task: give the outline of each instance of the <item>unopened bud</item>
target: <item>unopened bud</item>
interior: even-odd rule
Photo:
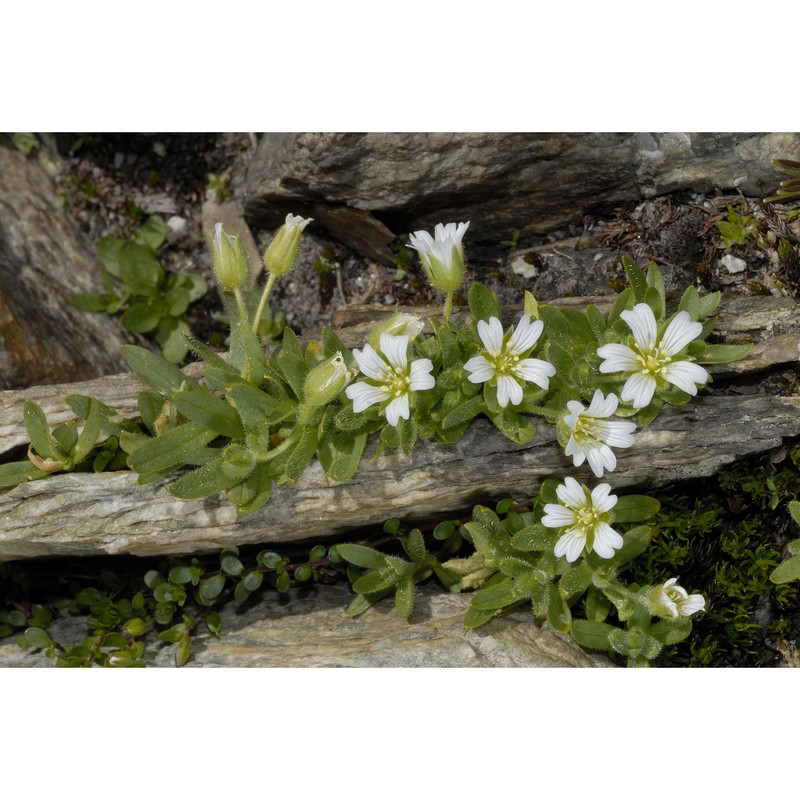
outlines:
[[[249,259],[239,236],[228,235],[224,232],[222,223],[216,223],[215,228],[215,234],[212,251],[215,273],[218,281],[223,288],[230,290],[241,289],[247,281],[249,270]]]
[[[312,406],[322,406],[333,400],[345,387],[353,377],[354,373],[348,370],[341,352],[337,351],[335,355],[320,363],[309,372],[305,380],[304,389],[305,401]]]
[[[371,330],[366,341],[374,348],[379,350],[380,338],[381,334],[385,332],[395,336],[409,336],[409,342],[422,332],[425,323],[419,318],[411,314],[397,312],[391,318],[380,324]]]
[[[302,231],[312,219],[305,219],[296,215],[288,214],[285,223],[278,231],[263,256],[264,263],[268,271],[275,276],[279,277],[286,274],[293,268],[298,252]]]
[[[458,290],[463,283],[465,270],[462,239],[470,223],[460,223],[436,224],[433,238],[425,230],[409,234],[409,248],[417,250],[430,282],[437,288],[451,294]]]

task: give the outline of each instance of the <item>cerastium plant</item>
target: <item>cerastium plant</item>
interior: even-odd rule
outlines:
[[[397,312],[370,332],[362,348],[350,352],[330,328],[304,347],[287,327],[278,353],[267,356],[257,333],[274,283],[293,268],[306,220],[290,214],[264,255],[268,277],[254,315],[242,298],[250,264],[240,240],[217,227],[213,248],[215,270],[226,299],[231,329],[227,358],[194,339],[188,345],[205,363],[203,380],[193,380],[163,358],[141,347],[125,346],[123,357],[148,387],[139,394],[140,421],[113,422],[113,411],[84,397],[74,403],[85,429],[49,432],[41,410],[29,403],[25,415],[32,441],[28,460],[0,467],[0,486],[38,478],[57,470],[118,465],[122,451],[142,484],[175,475],[167,490],[177,498],[194,499],[224,491],[240,513],[251,513],[269,501],[273,484],[292,484],[315,457],[331,481],[348,481],[358,469],[369,438],[408,455],[419,440],[456,443],[478,415],[486,416],[500,432],[519,445],[532,441],[537,417],[555,426],[558,442],[576,467],[587,461],[597,479],[615,470],[617,449],[634,445],[636,428],[650,424],[664,405],[687,404],[711,378],[703,366],[744,359],[750,347],[707,344],[720,294],[701,295],[689,286],[675,311],[668,314],[663,279],[655,262],[644,270],[628,258],[622,260],[631,286],[620,293],[606,315],[591,304],[583,311],[540,304],[526,291],[522,315],[505,322],[497,296],[477,282],[468,289],[470,323],[460,326],[451,320],[453,295],[462,285],[465,269],[463,238],[470,223],[437,225],[433,236],[421,230],[409,236],[432,284],[446,294],[442,318],[430,318],[431,334],[424,334],[422,319]],[[626,585],[621,578],[626,564],[644,549],[655,531],[647,524],[659,507],[647,497],[618,497],[607,482],[587,487],[567,477],[545,482],[530,508],[507,509],[503,518],[480,505],[458,535],[475,547],[472,556],[455,558],[456,546],[431,556],[419,531],[400,537],[407,559],[355,544],[338,546],[338,554],[353,566],[354,589],[360,594],[350,611],[358,614],[378,599],[394,591],[399,614],[407,618],[413,611],[413,585],[434,573],[449,590],[476,589],[466,623],[479,626],[508,607],[530,602],[533,612],[588,647],[616,650],[634,664],[647,663],[665,645],[683,638],[690,629],[689,615],[704,607],[702,598],[691,596],[672,579],[659,586]]]

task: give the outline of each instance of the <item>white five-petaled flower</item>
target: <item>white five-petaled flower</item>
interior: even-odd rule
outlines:
[[[671,578],[662,585],[654,589],[649,596],[651,610],[659,616],[672,618],[687,617],[698,611],[705,610],[705,598],[698,594],[689,595],[687,591],[677,584],[677,578]]]
[[[469,221],[465,223],[449,223],[445,225],[440,223],[435,226],[433,238],[427,231],[418,231],[409,235],[409,248],[417,250],[421,261],[432,284],[441,290],[450,293],[457,291],[463,282],[464,274],[464,263],[462,239],[470,224]]]
[[[469,359],[464,366],[469,374],[469,380],[474,383],[496,381],[498,405],[505,408],[510,401],[513,406],[522,403],[524,382],[532,382],[544,389],[548,388],[550,379],[556,372],[555,367],[546,361],[538,359],[525,357],[535,346],[543,330],[542,320],[531,321],[529,316],[523,315],[512,335],[505,334],[498,318],[492,316],[488,323],[482,320],[477,323],[478,334],[484,346],[482,354]]]
[[[588,488],[580,484],[573,477],[566,477],[564,482],[555,489],[560,504],[549,503],[544,506],[545,513],[541,521],[546,527],[567,529],[555,544],[554,551],[556,556],[565,556],[568,562],[573,562],[578,558],[585,547],[588,552],[594,551],[603,558],[612,558],[616,550],[623,546],[623,538],[610,525],[611,511],[617,502],[617,496],[609,494],[611,487],[605,483],[599,484],[589,493]]]
[[[574,400],[567,403],[568,412],[562,418],[563,425],[569,436],[565,449],[566,455],[572,456],[574,465],[579,467],[586,459],[596,477],[602,477],[604,469],[610,472],[616,468],[616,457],[610,447],[626,448],[631,446],[634,442],[633,432],[636,427],[636,423],[623,421],[610,421],[610,417],[617,411],[618,399],[614,393],[604,397],[603,392],[597,389],[588,408],[579,402]]]
[[[354,350],[353,354],[360,370],[368,380],[358,382],[347,387],[346,394],[353,402],[353,411],[358,413],[375,404],[389,402],[384,411],[389,424],[397,426],[400,418],[408,420],[410,413],[409,399],[410,392],[431,389],[435,384],[435,379],[430,373],[433,367],[432,362],[426,358],[415,360],[409,363],[407,356],[409,336],[396,336],[383,332],[380,337],[380,350],[376,351],[370,344],[365,344],[363,351]]]
[[[693,396],[697,394],[697,385],[704,385],[709,377],[707,370],[686,358],[677,358],[680,352],[702,333],[702,325],[698,322],[693,322],[686,311],[679,311],[659,337],[657,324],[652,310],[646,303],[639,303],[631,310],[623,311],[620,315],[630,328],[633,335],[632,347],[623,344],[611,343],[598,348],[597,353],[604,360],[600,366],[600,373],[626,373],[628,377],[620,395],[623,402],[631,401],[634,408],[643,408],[649,405],[657,388],[663,387],[666,381]]]

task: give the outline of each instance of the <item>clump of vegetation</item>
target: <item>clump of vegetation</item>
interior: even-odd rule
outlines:
[[[132,332],[152,335],[161,348],[164,356],[170,363],[180,363],[188,354],[191,331],[184,317],[190,305],[206,293],[208,286],[202,277],[182,272],[168,272],[159,263],[155,255],[166,239],[166,225],[161,217],[154,216],[147,219],[131,240],[123,240],[113,237],[105,237],[100,240],[98,250],[103,266],[102,279],[106,291],[102,293],[83,293],[72,295],[73,303],[82,310],[118,316],[123,327]]]
[[[728,215],[727,219],[718,221],[716,227],[721,237],[723,250],[735,246],[740,246],[744,245],[749,237],[753,235],[756,230],[756,226],[753,221],[753,215],[745,213],[746,209],[736,210],[730,205],[728,205]]]

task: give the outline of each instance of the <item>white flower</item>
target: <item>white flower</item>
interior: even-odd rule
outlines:
[[[370,344],[365,344],[363,352],[356,349],[353,353],[360,370],[369,379],[346,387],[346,394],[353,402],[353,411],[358,413],[375,404],[389,401],[384,411],[388,422],[396,427],[400,418],[408,420],[410,412],[409,400],[411,391],[420,391],[433,388],[436,380],[430,373],[434,366],[429,359],[418,359],[409,363],[407,356],[409,336],[396,336],[383,332],[380,337],[380,352],[376,351]]]
[[[463,223],[436,224],[433,238],[427,231],[419,231],[410,234],[408,247],[417,251],[431,283],[441,290],[451,293],[459,289],[464,279],[464,264],[462,239],[470,224],[469,222]]]
[[[488,323],[482,320],[477,323],[478,334],[485,348],[481,355],[473,357],[464,365],[472,383],[496,382],[498,403],[504,409],[510,401],[513,405],[519,405],[523,398],[523,386],[526,381],[532,382],[544,389],[548,388],[550,379],[556,372],[555,367],[543,360],[524,357],[533,349],[543,330],[542,320],[531,321],[530,316],[524,315],[511,336],[505,335],[499,319],[493,316]]]
[[[608,524],[611,517],[610,511],[617,504],[617,497],[610,494],[610,485],[605,483],[599,484],[589,493],[588,489],[571,477],[566,477],[564,483],[557,486],[556,493],[561,504],[546,504],[541,522],[547,527],[568,529],[557,541],[554,550],[556,556],[566,556],[567,561],[572,562],[578,558],[585,547],[588,552],[594,551],[603,558],[612,558],[616,550],[623,546],[623,538]]]
[[[623,311],[620,315],[630,328],[633,335],[632,347],[613,343],[598,348],[597,353],[604,360],[599,367],[602,373],[625,373],[629,375],[620,396],[623,401],[633,401],[633,407],[639,409],[649,405],[657,388],[664,386],[666,381],[693,396],[697,394],[697,385],[704,385],[709,377],[707,370],[685,358],[676,358],[680,352],[702,333],[702,324],[692,321],[687,311],[680,311],[672,320],[659,338],[655,317],[650,307],[644,303],[639,303],[630,311]]]
[[[586,459],[596,477],[602,477],[604,469],[609,472],[614,470],[617,462],[611,447],[628,448],[634,443],[633,431],[637,428],[635,423],[622,421],[608,421],[618,408],[618,398],[613,393],[604,398],[603,391],[597,389],[587,410],[580,402],[572,400],[567,403],[568,413],[562,417],[563,426],[569,431],[569,439],[565,448],[566,455],[572,456],[574,465],[579,467]]]
[[[656,614],[663,617],[670,617],[674,619],[681,617],[687,617],[694,613],[705,609],[705,598],[698,594],[689,595],[686,590],[677,584],[677,578],[671,578],[661,586],[654,589],[649,595],[649,602],[651,610]]]

